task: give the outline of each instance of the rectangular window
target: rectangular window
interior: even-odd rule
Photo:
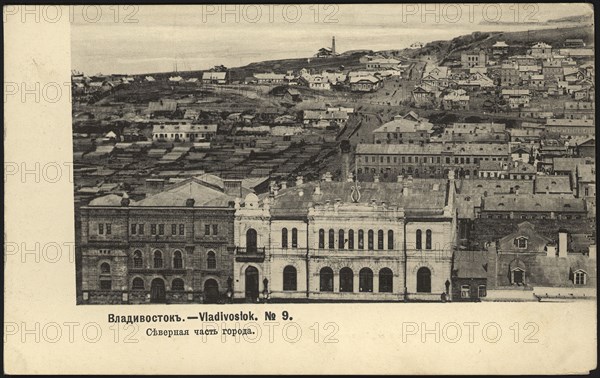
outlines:
[[[177,226],[176,224],[172,224],[171,227],[171,233],[172,235],[176,235],[177,233]]]
[[[218,224],[214,224],[213,223],[212,228],[213,235],[218,235]]]
[[[486,286],[484,285],[480,285],[478,288],[478,297],[486,297],[487,293]]]
[[[165,231],[165,229],[164,224],[159,224],[158,232],[159,230],[159,235],[164,235]]]
[[[157,229],[156,224],[151,224],[151,233],[152,235],[156,235],[157,233]]]
[[[184,234],[185,236],[185,225],[183,224],[179,224],[179,235],[183,236]]]
[[[131,234],[134,235],[137,233],[137,228],[136,226],[138,225],[134,224],[131,224]]]
[[[104,225],[103,223],[99,223],[98,226],[98,233],[102,235],[103,233],[104,235]]]
[[[205,224],[205,235],[210,235],[210,226],[209,224]]]
[[[111,225],[112,224],[108,223],[106,225],[106,234],[109,235],[111,234]]]
[[[144,224],[138,224],[138,233],[139,235],[143,235],[144,233]]]
[[[392,162],[389,160],[391,159],[388,155],[387,159],[387,163],[388,163]]]

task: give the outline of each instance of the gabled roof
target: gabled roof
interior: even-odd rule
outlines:
[[[178,183],[164,191],[150,196],[129,206],[141,206],[139,207],[152,206],[185,207],[188,199],[194,199],[194,207],[228,207],[230,202],[235,201],[235,198],[215,189],[211,188],[196,178],[191,178]]]

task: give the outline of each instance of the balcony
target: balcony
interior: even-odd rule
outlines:
[[[265,247],[249,247],[251,248],[235,247],[235,258],[236,262],[264,262],[265,256]]]

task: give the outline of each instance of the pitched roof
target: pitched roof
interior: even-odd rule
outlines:
[[[486,251],[468,251],[458,250],[454,252],[453,263],[453,270],[456,277],[461,278],[487,278],[488,272],[487,273],[488,265],[488,255]]]
[[[451,144],[431,143],[422,145],[414,144],[369,144],[359,143],[356,148],[356,154],[424,154],[431,155],[447,153],[457,155],[479,155],[508,156],[508,144],[486,143],[463,143]]]
[[[228,207],[230,202],[234,201],[235,198],[215,189],[211,188],[195,178],[191,178],[178,183],[164,191],[150,196],[129,206],[152,206],[185,207],[188,199],[194,199],[194,207]]]
[[[509,194],[505,195],[495,195],[482,198],[482,209],[486,211],[505,211],[525,212],[529,211],[536,212],[585,212],[585,202],[581,199],[576,198],[572,196],[549,194]]]
[[[445,179],[413,179],[411,189],[407,195],[403,195],[403,188],[409,186],[407,177],[403,183],[391,182],[359,182],[361,196],[357,205],[372,206],[372,200],[379,206],[383,201],[389,206],[396,205],[404,209],[406,214],[420,214],[424,212],[431,215],[442,215],[446,200],[447,184]],[[309,182],[282,190],[274,198],[271,203],[271,214],[276,215],[296,215],[303,216],[307,215],[309,207],[319,204],[324,204],[328,201],[332,205],[339,199],[342,205],[354,204],[351,196],[356,182],[332,182]],[[315,192],[316,186],[319,186],[319,192]]]
[[[535,181],[535,193],[572,193],[570,178],[569,176],[545,176],[537,175]]]

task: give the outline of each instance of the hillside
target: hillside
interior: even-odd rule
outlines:
[[[461,51],[468,51],[477,48],[489,48],[498,41],[504,41],[515,49],[522,49],[524,54],[528,47],[537,42],[544,42],[556,46],[562,46],[566,39],[582,39],[589,46],[594,46],[594,39],[593,28],[588,25],[581,25],[581,26],[523,31],[517,32],[475,32],[468,35],[460,36],[448,41],[434,41],[426,44],[423,48],[415,50],[405,50],[407,57],[416,58],[427,56],[432,56],[438,61],[442,63],[446,61],[459,60]]]

